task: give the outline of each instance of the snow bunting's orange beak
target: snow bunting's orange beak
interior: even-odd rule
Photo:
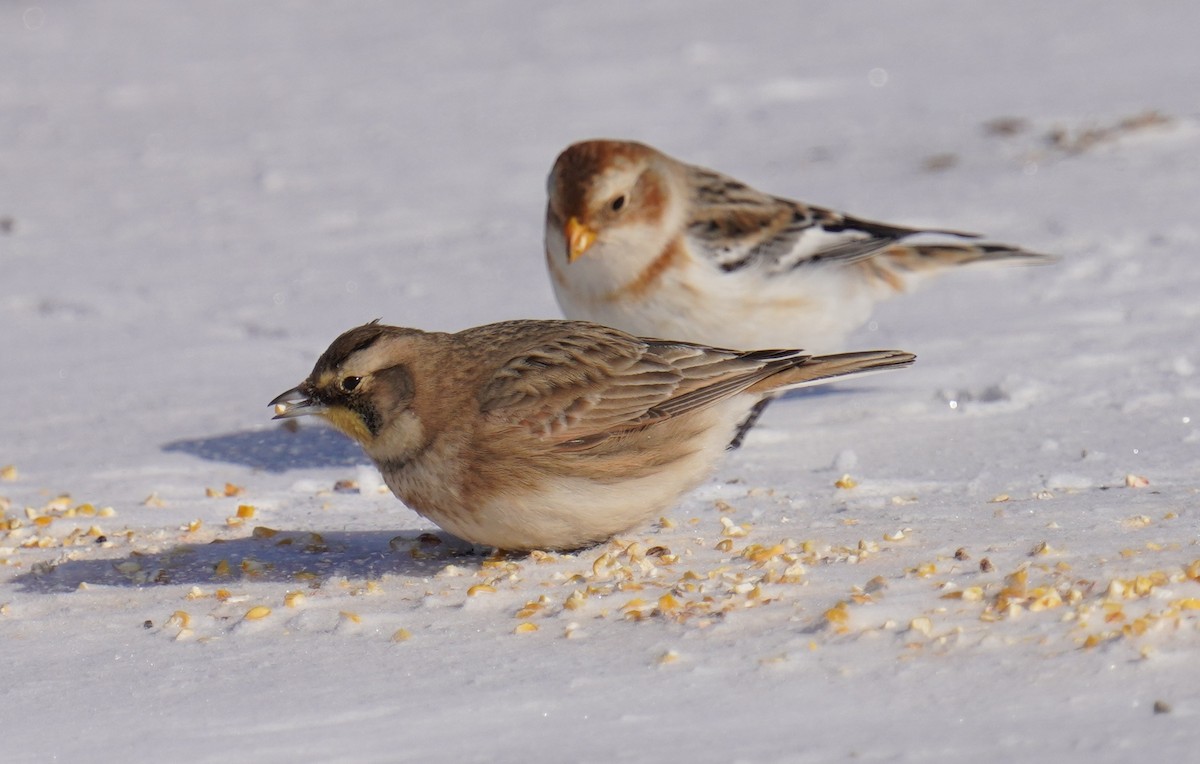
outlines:
[[[597,238],[596,232],[589,227],[579,221],[576,217],[572,216],[566,223],[565,231],[568,247],[568,262],[573,263],[591,247]]]

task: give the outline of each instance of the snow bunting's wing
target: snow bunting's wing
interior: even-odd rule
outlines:
[[[750,266],[774,273],[826,263],[849,264],[871,257],[903,238],[920,233],[931,233],[977,239],[976,234],[950,230],[932,230],[904,227],[855,218],[832,210],[764,194],[732,178],[708,169],[688,166],[689,185],[693,189],[692,210],[686,233],[691,242],[723,271],[730,273]]]

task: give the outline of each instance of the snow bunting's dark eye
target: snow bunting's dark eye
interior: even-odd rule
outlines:
[[[361,377],[353,376],[349,376],[342,379],[340,384],[342,389],[347,392],[353,392],[361,382]]]
[[[620,195],[613,200],[610,205],[613,212],[617,212],[621,210],[625,205],[626,201],[626,195]]]

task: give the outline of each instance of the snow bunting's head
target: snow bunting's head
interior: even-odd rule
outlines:
[[[573,144],[560,154],[548,178],[548,200],[545,246],[551,267],[561,271],[569,266],[586,270],[603,268],[610,272],[635,274],[644,267],[643,259],[653,257],[663,249],[682,224],[687,196],[680,164],[649,146],[634,142],[607,140],[591,140]],[[579,273],[574,275],[594,279],[599,275]]]

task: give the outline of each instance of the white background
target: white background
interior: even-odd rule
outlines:
[[[120,1],[0,6],[0,420],[0,461],[18,472],[0,487],[21,527],[0,533],[0,705],[6,761],[836,761],[1187,761],[1196,745],[1199,586],[1183,572],[1196,559],[1200,476],[1200,314],[1196,6],[1175,2],[644,3],[151,3]],[[675,528],[644,527],[623,542],[670,547],[679,564],[634,570],[624,592],[593,574],[593,561],[620,545],[497,569],[417,540],[431,526],[383,492],[356,448],[313,423],[292,434],[273,426],[266,401],[300,381],[334,335],[369,318],[447,331],[505,318],[557,316],[540,255],[545,173],[565,144],[596,135],[638,139],[774,192],[881,220],[967,229],[1063,257],[1054,267],[964,270],[883,306],[851,347],[903,347],[921,356],[913,368],[777,403],[745,445],[671,514]],[[737,586],[765,574],[738,551],[787,539],[804,566],[803,583],[764,584],[765,605]],[[721,615],[657,616],[629,600],[655,601],[692,570]],[[1002,610],[1006,576],[1024,568],[1029,592]],[[721,552],[722,515],[750,530]],[[595,586],[583,609],[563,610],[567,595]],[[95,524],[108,542],[62,540]],[[84,501],[116,515],[68,517]],[[240,503],[256,507],[244,525],[227,525]],[[238,497],[205,497],[228,482],[245,489]],[[1120,127],[1154,109],[1165,123]],[[336,480],[357,480],[361,492],[331,491]],[[1031,611],[1052,588],[1064,602]],[[286,535],[253,539],[259,524]],[[514,615],[544,594],[538,613]],[[834,487],[845,471],[859,486]],[[242,620],[258,604],[271,615]]]

